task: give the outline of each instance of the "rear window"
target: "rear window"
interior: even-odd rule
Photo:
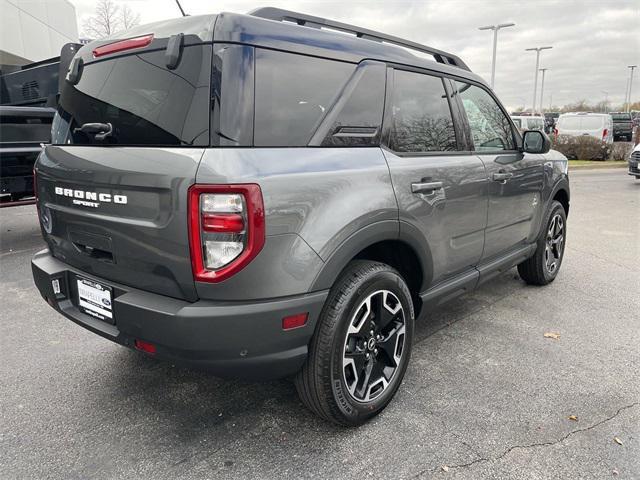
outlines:
[[[49,143],[51,136],[51,132],[52,114],[44,114],[41,116],[32,115],[8,114],[1,113],[0,116],[0,142],[3,144],[9,143],[28,144],[33,143],[37,144],[42,143]]]
[[[211,69],[211,45],[195,45],[184,48],[179,66],[173,70],[166,68],[165,50],[126,55],[86,64],[77,86],[64,82],[52,133],[53,144],[96,144],[178,146],[206,146],[209,142],[210,83]],[[112,123],[114,134],[104,140],[96,140],[94,135],[77,131],[84,123]]]

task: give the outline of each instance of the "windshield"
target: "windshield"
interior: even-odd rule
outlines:
[[[58,111],[52,129],[53,144],[98,144],[174,146],[203,146],[209,143],[210,68],[211,48],[208,44],[184,47],[178,68],[171,70],[166,68],[165,50],[146,52],[133,55],[126,55],[86,64],[79,82],[75,86],[65,81],[61,94]],[[96,139],[95,133],[84,133],[77,130],[85,123],[111,123],[114,133],[103,140]]]
[[[528,129],[533,130],[543,130],[544,128],[544,122],[542,119],[536,118],[528,118],[527,121]]]
[[[626,113],[613,113],[615,114],[611,114],[613,120],[616,121],[631,121],[631,115]]]

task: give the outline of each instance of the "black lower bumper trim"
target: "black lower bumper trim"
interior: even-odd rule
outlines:
[[[120,344],[133,348],[135,339],[153,343],[156,347],[156,357],[177,363],[205,369],[225,378],[267,379],[289,376],[300,369],[307,355],[307,347],[328,292],[324,291],[257,302],[215,302],[202,300],[192,303],[127,287],[97,278],[92,279],[113,288],[114,296],[112,304],[114,325],[80,312],[77,306],[76,276],[91,277],[74,269],[52,256],[47,249],[34,255],[32,268],[35,284],[44,298],[59,312],[76,323],[93,332]],[[287,331],[282,330],[282,317],[308,312],[308,320],[305,326]],[[52,280],[58,280],[60,293],[54,294]]]

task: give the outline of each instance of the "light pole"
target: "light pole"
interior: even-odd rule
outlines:
[[[505,23],[503,24],[494,25],[479,27],[479,30],[493,30],[493,50],[492,63],[491,84],[491,88],[494,89],[495,73],[496,62],[497,42],[498,29],[515,26],[515,23]]]
[[[540,97],[541,95],[540,102],[540,113],[543,113],[543,100],[544,88],[545,76],[545,72],[549,69],[547,68],[543,68],[539,70],[542,72],[541,88],[541,92]]]
[[[632,96],[632,87],[633,83],[634,69],[637,68],[637,65],[629,65],[628,68],[630,69],[629,88],[628,86],[627,106],[626,111],[628,112],[630,111],[630,107]]]
[[[537,87],[538,75],[539,65],[540,51],[553,48],[552,46],[547,46],[543,47],[528,48],[524,51],[536,51],[536,64],[535,68],[534,87],[533,98],[532,109],[532,113],[535,113],[536,102],[537,92]]]
[[[603,91],[601,92],[605,94],[605,100],[604,105],[605,109],[605,113],[608,113],[608,98],[609,92],[605,91]]]

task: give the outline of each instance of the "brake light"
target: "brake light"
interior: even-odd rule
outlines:
[[[247,265],[263,248],[265,240],[264,206],[260,187],[255,184],[215,185],[195,185],[190,186],[188,196],[190,249],[194,280],[213,283],[219,282],[235,274]]]
[[[120,52],[132,49],[141,48],[148,46],[154,38],[153,34],[146,35],[128,39],[119,41],[101,46],[94,49],[92,53],[94,58],[118,52]]]
[[[605,128],[603,131],[602,138],[603,142],[607,137],[608,133],[608,129]]]
[[[557,138],[558,134],[558,129],[556,128],[553,129],[554,138],[558,139]]]

